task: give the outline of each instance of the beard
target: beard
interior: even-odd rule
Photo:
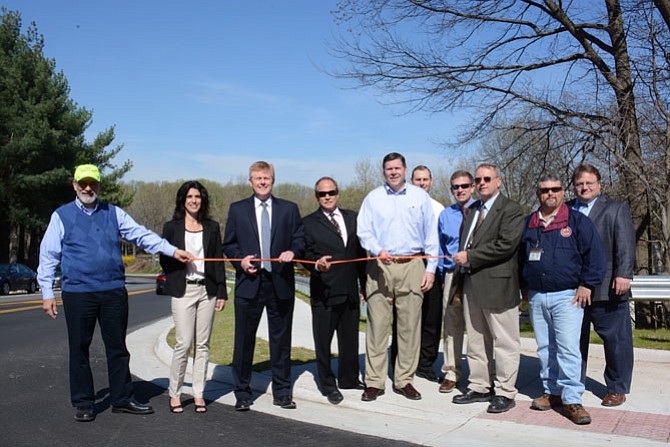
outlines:
[[[86,205],[90,205],[94,203],[97,199],[97,193],[94,191],[90,191],[90,193],[87,193],[83,191],[79,191],[78,190],[77,195],[82,204]]]

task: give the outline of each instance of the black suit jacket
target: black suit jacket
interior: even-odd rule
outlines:
[[[511,308],[520,304],[520,292],[517,255],[519,244],[524,228],[524,216],[521,207],[515,202],[507,198],[501,193],[496,199],[481,225],[471,247],[467,250],[471,271],[472,296],[466,298],[481,308]],[[464,250],[465,239],[473,222],[476,210],[480,204],[480,200],[471,205],[465,218],[460,235],[459,250]],[[451,293],[453,294],[458,281],[453,281]]]
[[[593,205],[589,215],[601,238],[607,262],[607,270],[601,286],[597,287],[591,297],[592,302],[614,301],[625,300],[631,297],[630,290],[622,295],[617,295],[612,287],[612,281],[614,277],[633,278],[636,252],[635,230],[633,224],[631,212],[627,203],[605,197],[601,194]],[[567,203],[572,208],[575,201],[573,200]]]
[[[170,257],[160,255],[160,263],[166,275],[166,281],[163,289],[166,296],[183,297],[186,289],[186,265]],[[227,290],[226,286],[224,261],[205,262],[205,273],[206,289],[209,296],[227,299]],[[206,258],[222,258],[220,223],[210,220],[202,221],[203,229],[203,246]],[[185,220],[171,220],[164,224],[162,236],[173,245],[180,249],[185,249]]]
[[[242,259],[249,254],[259,258],[261,253],[259,233],[254,206],[254,195],[246,199],[234,203],[230,205],[223,241],[223,250],[228,258]],[[272,201],[271,224],[271,257],[276,258],[283,252],[287,250],[293,251],[295,258],[300,258],[304,252],[304,229],[297,205],[292,202],[277,198],[273,196]],[[279,299],[295,299],[294,263],[272,262],[272,278],[276,294]],[[232,262],[236,270],[236,282],[235,297],[247,299],[252,299],[257,296],[260,284],[260,275],[248,275],[241,269],[241,261]]]
[[[357,236],[357,215],[354,211],[339,209],[344,220],[348,236],[346,247],[342,238],[337,232],[334,226],[320,208],[319,209],[303,219],[305,230],[305,241],[306,245],[305,260],[315,261],[325,255],[332,255],[332,261],[336,260],[362,258],[367,255],[361,246]],[[359,285],[361,291],[365,291],[365,262],[354,262],[333,265],[329,271],[325,272],[316,271],[314,264],[303,264],[311,272],[310,281],[311,300],[312,306],[324,306],[340,304],[346,301],[357,302],[359,298]]]

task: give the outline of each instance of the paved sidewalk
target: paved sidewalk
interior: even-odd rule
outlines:
[[[342,390],[345,400],[337,406],[331,404],[317,391],[315,364],[293,367],[295,410],[284,410],[272,405],[269,373],[254,373],[252,385],[256,395],[252,410],[345,430],[386,438],[406,441],[428,446],[481,445],[494,444],[524,446],[550,445],[611,446],[667,446],[670,441],[670,393],[663,387],[670,363],[670,352],[641,349],[637,349],[632,393],[624,405],[616,408],[600,407],[600,400],[606,391],[602,377],[604,365],[602,346],[592,345],[584,404],[592,415],[593,423],[587,426],[574,425],[555,411],[539,412],[530,409],[530,401],[542,392],[534,339],[522,339],[521,367],[517,383],[519,390],[516,408],[506,413],[496,415],[486,414],[487,404],[456,405],[451,402],[453,394],[437,393],[437,384],[416,377],[414,384],[424,397],[419,401],[411,401],[391,391],[391,380],[387,381],[386,394],[373,403],[360,401],[361,390]],[[173,325],[172,318],[166,318],[128,335],[132,373],[142,379],[167,388],[170,362],[172,351],[165,341],[166,335]],[[210,364],[210,380],[206,390],[206,398],[229,405],[235,404],[230,368]],[[310,308],[304,301],[296,300],[293,330],[293,345],[313,349]],[[264,317],[259,327],[258,337],[267,339],[267,323]],[[361,333],[361,364],[363,364],[364,337]]]

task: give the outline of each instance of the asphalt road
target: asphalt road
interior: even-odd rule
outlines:
[[[7,446],[161,446],[187,445],[196,447],[208,445],[245,446],[407,446],[414,445],[294,421],[253,411],[243,413],[235,412],[231,406],[215,403],[210,404],[206,414],[194,414],[192,405],[187,406],[185,414],[175,415],[169,412],[167,390],[148,382],[134,381],[137,400],[151,403],[156,411],[154,415],[140,416],[111,413],[109,406],[104,349],[98,332],[91,348],[91,359],[97,395],[97,419],[90,423],[79,423],[73,420],[74,410],[70,405],[67,360],[68,353],[65,320],[63,310],[56,321],[50,320],[39,307],[39,295],[11,295],[0,300],[0,445]],[[153,287],[152,278],[129,278],[130,306],[129,332],[170,313],[169,298],[156,296],[153,291],[141,292]]]

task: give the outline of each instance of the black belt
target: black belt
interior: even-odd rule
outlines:
[[[205,279],[186,279],[186,284],[193,285],[205,286]]]

